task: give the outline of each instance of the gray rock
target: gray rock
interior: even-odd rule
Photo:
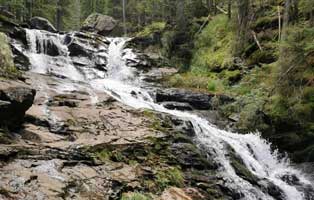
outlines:
[[[17,82],[9,81],[11,82],[6,82],[2,81],[0,84],[0,125],[5,126],[11,129],[15,129],[19,127],[22,123],[24,118],[25,112],[32,106],[36,91],[21,83]]]
[[[203,110],[214,109],[216,106],[216,102],[214,101],[218,100],[219,105],[230,103],[234,101],[232,98],[225,95],[218,95],[206,93],[202,93],[194,92],[182,89],[167,89],[163,90],[157,90],[156,95],[156,102],[160,103],[163,102],[176,102],[187,103],[193,107],[194,109]]]
[[[163,102],[162,105],[166,108],[172,110],[190,110],[190,111],[194,109],[187,103],[173,102]]]
[[[156,94],[156,101],[159,102],[163,102],[170,101],[186,103],[190,104],[193,108],[203,110],[209,109],[212,107],[210,102],[214,94],[209,94],[197,93],[185,90],[177,89],[167,89],[165,90],[158,90]]]
[[[46,19],[41,17],[34,17],[30,19],[30,27],[34,29],[45,30],[51,32],[57,32],[56,28]]]
[[[98,13],[94,13],[90,15],[89,15],[87,19],[85,20],[81,29],[83,31],[95,32],[95,33],[106,36],[112,32],[113,30],[117,25],[117,21],[113,18],[109,16],[100,14]]]

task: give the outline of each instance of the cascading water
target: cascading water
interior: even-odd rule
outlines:
[[[48,37],[46,32],[35,30],[26,30],[29,44],[27,55],[30,59],[33,72],[54,75],[59,78],[60,84],[56,89],[59,92],[64,92],[66,86],[67,90],[75,89],[79,87],[87,88],[91,91],[105,91],[123,103],[135,108],[144,108],[174,115],[183,119],[191,121],[196,133],[196,141],[202,149],[208,151],[219,165],[218,174],[223,177],[225,186],[240,193],[240,199],[254,200],[265,199],[277,199],[268,191],[268,186],[272,185],[281,190],[282,194],[282,199],[291,200],[314,199],[313,195],[306,192],[309,188],[312,189],[312,183],[298,170],[291,167],[288,159],[279,159],[277,152],[273,152],[269,143],[257,134],[251,134],[243,135],[221,130],[217,128],[206,120],[194,114],[186,112],[166,109],[161,105],[155,103],[148,90],[144,87],[134,68],[127,67],[125,60],[130,57],[135,58],[130,49],[124,49],[124,45],[127,40],[122,38],[109,38],[110,43],[108,51],[107,77],[102,70],[94,70],[92,74],[88,68],[77,69],[73,64],[68,52],[67,46],[64,42],[64,37],[56,34]],[[230,148],[234,150],[235,154],[241,159],[249,171],[259,179],[255,185],[237,175],[236,171],[233,167],[229,156]],[[44,48],[50,42],[58,47],[58,55],[54,57],[46,55]],[[293,183],[289,182],[286,177],[297,177],[298,180]]]

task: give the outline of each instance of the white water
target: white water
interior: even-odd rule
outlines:
[[[38,73],[47,74],[59,75],[67,79],[60,79],[60,84],[58,88],[58,92],[62,92],[79,88],[88,88],[93,99],[95,99],[94,93],[105,91],[123,103],[135,108],[143,108],[171,114],[192,122],[196,133],[196,140],[201,148],[213,155],[216,162],[220,165],[219,170],[219,174],[223,177],[225,185],[243,195],[242,199],[253,200],[264,199],[262,200],[275,199],[266,192],[255,186],[238,176],[230,163],[228,155],[228,146],[232,147],[236,153],[243,161],[246,166],[253,174],[261,179],[271,182],[282,190],[287,200],[300,200],[305,199],[305,195],[298,187],[290,185],[282,180],[283,175],[294,175],[300,179],[299,185],[304,187],[312,185],[301,172],[291,167],[288,159],[279,159],[277,153],[272,151],[269,143],[265,140],[261,138],[259,134],[251,134],[243,135],[225,131],[217,128],[204,119],[194,114],[180,111],[169,110],[158,104],[154,103],[153,99],[147,90],[142,87],[142,83],[135,69],[127,67],[125,63],[126,58],[134,57],[130,49],[123,49],[126,39],[120,38],[110,38],[111,43],[108,50],[108,72],[106,77],[102,71],[94,70],[92,74],[88,71],[77,70],[72,63],[67,52],[67,46],[63,44],[63,36],[55,35],[51,37],[45,32],[33,30],[27,30],[28,41],[30,47],[27,52],[27,55],[30,59],[32,66],[32,71]],[[56,58],[52,58],[44,53],[43,42],[48,40],[57,45],[62,53]]]

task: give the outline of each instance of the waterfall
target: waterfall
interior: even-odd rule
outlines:
[[[283,192],[284,199],[291,200],[314,199],[314,196],[306,197],[306,189],[312,187],[312,183],[308,180],[302,172],[292,167],[288,159],[279,157],[277,151],[272,151],[270,143],[265,140],[257,133],[252,133],[244,135],[221,130],[195,114],[183,111],[169,110],[160,105],[155,103],[151,95],[151,91],[145,88],[136,71],[126,65],[126,58],[130,58],[134,59],[134,55],[130,49],[124,49],[124,45],[127,39],[121,38],[109,38],[110,44],[108,48],[108,56],[107,72],[105,77],[103,71],[94,69],[92,74],[90,68],[82,68],[78,69],[73,63],[69,55],[67,46],[64,42],[64,36],[35,30],[27,30],[27,37],[29,44],[27,55],[30,59],[33,72],[50,75],[52,74],[64,78],[59,80],[63,86],[72,84],[73,88],[82,87],[87,87],[94,92],[106,92],[118,100],[127,105],[136,108],[150,109],[158,112],[167,113],[178,117],[182,119],[191,121],[196,133],[196,141],[201,148],[211,154],[219,165],[218,173],[223,178],[225,186],[241,193],[241,199],[252,200],[267,199],[275,199],[262,187],[270,184],[274,185]],[[259,187],[240,177],[232,166],[229,154],[230,148],[234,150],[235,154],[239,157],[250,172],[258,178]],[[58,49],[58,55],[50,57],[45,49],[50,44],[55,45]],[[297,183],[292,183],[286,180],[286,177],[298,177]]]

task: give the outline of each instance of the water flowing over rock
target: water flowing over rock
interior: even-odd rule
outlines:
[[[159,191],[155,194],[163,194],[160,198],[176,198],[180,196],[188,200],[194,195],[196,199],[218,199],[271,200],[275,199],[296,200],[309,200],[314,198],[312,184],[301,171],[291,166],[289,160],[280,158],[279,153],[272,150],[271,145],[257,134],[242,135],[219,129],[204,118],[192,112],[168,109],[170,101],[184,103],[176,106],[203,109],[209,109],[213,107],[214,94],[203,94],[171,89],[161,89],[144,81],[142,72],[133,67],[127,66],[127,61],[136,57],[132,50],[125,48],[127,38],[104,38],[81,33],[55,34],[37,30],[26,30],[28,45],[24,51],[30,59],[32,68],[28,74],[30,83],[39,91],[34,106],[28,112],[28,121],[21,135],[30,144],[22,147],[27,148],[28,152],[10,148],[0,150],[4,162],[9,155],[15,155],[13,161],[5,163],[3,169],[6,173],[0,173],[0,188],[9,185],[9,194],[18,198],[25,194],[32,200],[36,194],[43,198],[58,197],[84,199],[87,195],[101,199],[119,199],[122,192],[130,192],[133,196],[135,191]],[[53,43],[58,49],[58,55],[50,57],[45,49],[45,42]],[[222,102],[232,101],[232,99],[222,95],[217,98]],[[100,64],[100,70],[96,63],[97,58],[107,60]],[[2,102],[2,106],[8,106],[8,102]],[[167,107],[159,103],[169,102]],[[171,117],[161,117],[160,115],[173,116]],[[168,186],[183,187],[179,189]]]
[[[30,26],[32,29],[45,30],[51,32],[57,32],[56,28],[46,19],[41,17],[34,17],[30,19]]]
[[[102,35],[106,36],[110,34],[117,25],[117,21],[113,18],[109,16],[100,14],[98,13],[93,13],[85,20],[81,29],[81,30],[86,31],[93,32]]]

